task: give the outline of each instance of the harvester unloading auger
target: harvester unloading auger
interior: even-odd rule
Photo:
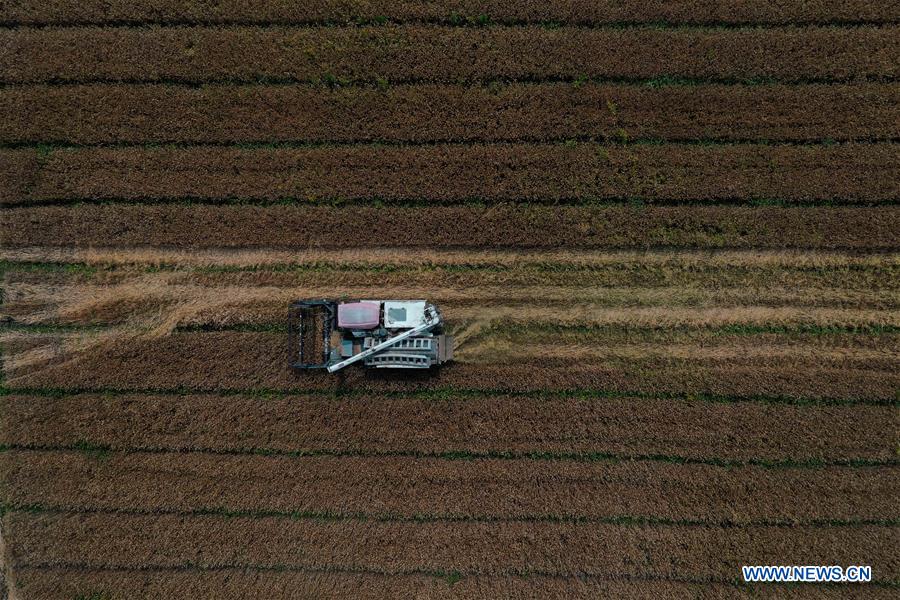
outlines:
[[[322,300],[302,300],[292,304],[289,311],[288,324],[290,366],[295,369],[326,369],[332,373],[359,361],[368,368],[426,369],[452,360],[452,338],[444,333],[442,317],[436,306],[423,300],[404,301],[372,300],[348,301]]]

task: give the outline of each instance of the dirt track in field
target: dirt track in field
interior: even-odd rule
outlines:
[[[593,143],[572,144],[491,144],[408,147],[356,146],[347,147],[250,149],[207,147],[178,148],[72,149],[41,154],[39,150],[5,150],[12,166],[0,181],[0,197],[8,204],[106,198],[141,200],[192,198],[210,200],[236,198],[251,200],[293,199],[300,202],[371,199],[441,203],[479,200],[489,203],[517,200],[544,203],[573,200],[594,202],[640,196],[649,202],[664,200],[685,202],[772,199],[787,201],[835,200],[839,203],[875,203],[895,200],[900,194],[900,155],[895,144],[848,144],[836,146],[672,145],[605,146]]]
[[[196,89],[158,85],[25,86],[0,89],[0,111],[12,117],[0,123],[0,141],[15,143],[49,140],[66,143],[179,142],[197,143],[398,141],[403,142],[561,140],[591,137],[596,139],[649,138],[673,141],[694,139],[727,140],[815,141],[880,140],[900,138],[900,123],[890,123],[900,107],[900,84],[721,86],[670,86],[656,89],[637,85],[549,83],[474,87],[439,85],[401,86],[384,89],[350,88],[325,91],[305,86],[274,87],[214,85]]]
[[[10,0],[0,10],[0,329],[0,597],[53,599],[387,597],[443,598],[890,597],[900,583],[897,553],[900,391],[900,5],[857,0],[773,1],[452,0],[189,2],[134,0]],[[284,315],[289,301],[309,297],[429,298],[443,309],[457,361],[433,373],[291,373],[287,368]],[[740,582],[744,564],[873,565],[874,584],[753,586]]]
[[[760,29],[658,29],[650,27],[603,29],[523,27],[451,28],[422,25],[400,26],[386,25],[374,27],[326,28],[240,27],[85,28],[9,29],[0,32],[0,81],[10,83],[58,81],[191,82],[280,80],[337,82],[418,81],[445,82],[509,79],[686,77],[690,78],[735,79],[773,78],[784,81],[896,78],[900,62],[900,28],[893,26],[854,28],[815,27]]]

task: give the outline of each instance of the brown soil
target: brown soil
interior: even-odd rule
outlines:
[[[56,151],[35,160],[32,172],[23,175],[17,170],[0,183],[0,197],[6,203],[90,199],[222,199],[275,200],[287,198],[299,201],[373,199],[392,201],[455,202],[480,199],[486,202],[523,201],[542,203],[573,200],[592,201],[638,197],[646,201],[673,200],[685,202],[766,199],[794,201],[835,200],[840,203],[894,201],[900,194],[900,154],[895,144],[847,144],[835,146],[672,145],[603,146],[595,144],[516,144],[443,145],[415,147],[356,146],[349,147],[250,149],[210,147],[174,148],[96,148]],[[41,150],[2,150],[17,162]]]
[[[99,460],[76,452],[5,452],[0,463],[0,474],[8,487],[4,501],[18,506],[39,505],[49,509],[83,510],[192,511],[222,507],[230,511],[306,512],[336,514],[373,514],[401,518],[527,519],[548,517],[601,519],[628,516],[675,520],[747,523],[763,521],[817,522],[835,520],[895,519],[900,515],[895,504],[900,485],[892,476],[896,468],[767,469],[759,467],[726,468],[706,465],[680,465],[661,462],[588,463],[520,460],[449,461],[438,459],[402,458],[217,456],[190,454],[116,454]]]
[[[814,79],[843,80],[874,77],[895,78],[900,67],[900,28],[893,26],[853,28],[810,27],[771,29],[674,29],[642,28],[608,29],[517,27],[457,28],[388,25],[384,26],[339,28],[226,27],[7,29],[0,32],[0,81],[10,83],[57,81],[180,81],[191,82],[276,80],[341,82],[412,81],[452,82],[474,80],[596,77],[617,78],[652,78],[662,76],[737,79],[772,78],[787,81]]]
[[[850,362],[776,357],[770,360],[710,359],[691,360],[656,358],[574,365],[565,359],[520,361],[512,365],[449,365],[436,372],[409,374],[357,370],[335,377],[319,372],[292,374],[286,366],[284,333],[182,333],[154,339],[128,339],[99,343],[63,362],[55,362],[15,370],[5,369],[10,386],[41,387],[141,389],[171,389],[180,387],[199,390],[269,388],[284,390],[357,388],[361,389],[406,390],[451,387],[517,391],[551,389],[590,388],[653,393],[664,392],[874,399],[893,399],[900,381],[897,369],[879,370]]]
[[[528,206],[402,208],[270,206],[86,206],[42,207],[5,210],[4,245],[8,247],[43,245],[77,247],[146,245],[188,248],[218,247],[231,248],[298,248],[397,247],[434,248],[601,248],[605,247],[790,248],[895,250],[898,245],[900,210],[893,207],[855,208],[660,207],[550,207]]]
[[[324,90],[300,86],[259,87],[211,86],[195,89],[158,85],[29,86],[0,89],[0,111],[10,117],[0,124],[0,142],[69,142],[73,143],[156,142],[389,141],[407,142],[537,140],[593,137],[597,139],[650,138],[676,141],[697,139],[793,141],[891,139],[900,137],[900,126],[893,117],[900,109],[900,84],[721,86],[672,86],[656,89],[640,86],[589,83],[578,87],[567,84],[518,84],[489,87],[466,87],[441,85],[401,86],[382,90],[355,88]]]
[[[602,575],[613,578],[678,577],[690,580],[735,580],[741,564],[854,564],[863,560],[873,566],[873,580],[894,583],[900,575],[900,561],[894,549],[895,530],[877,526],[831,527],[744,527],[740,528],[537,523],[417,523],[299,520],[279,518],[242,518],[81,514],[58,515],[13,513],[3,517],[4,531],[10,534],[14,565],[63,565],[69,563],[97,567],[257,565],[291,567],[376,570],[391,573],[445,570],[493,575],[531,572],[564,575]]]
[[[319,450],[424,453],[453,451],[477,453],[608,453],[626,456],[657,455],[702,459],[782,461],[787,460],[892,460],[895,456],[895,432],[900,424],[896,408],[863,405],[806,407],[752,402],[709,403],[688,400],[619,398],[538,397],[495,395],[459,396],[451,394],[443,401],[372,394],[342,398],[307,396],[128,395],[124,396],[70,395],[62,398],[10,395],[0,399],[0,429],[4,445],[72,446],[83,440],[115,449],[145,448],[184,451],[198,448],[221,453],[261,448],[282,452],[311,452]]]
[[[592,24],[638,22],[768,24],[854,22],[888,22],[900,20],[900,11],[895,4],[855,0],[822,0],[800,3],[787,1],[745,0],[724,5],[716,0],[676,0],[624,3],[614,0],[430,0],[411,2],[407,0],[370,1],[316,0],[297,3],[274,0],[258,0],[251,5],[239,0],[219,0],[212,12],[204,2],[187,2],[172,0],[58,0],[36,3],[25,0],[12,0],[4,4],[0,13],[1,21],[16,23],[140,23],[149,21],[159,23],[201,22],[206,23],[352,23],[385,18],[400,21],[439,21],[448,24],[484,16],[496,23],[512,22]]]

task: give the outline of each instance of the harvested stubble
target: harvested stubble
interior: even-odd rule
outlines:
[[[0,256],[5,262],[6,304],[17,299],[19,286],[108,286],[136,282],[149,271],[158,273],[170,285],[197,285],[209,288],[230,287],[324,287],[337,288],[369,286],[376,280],[384,286],[398,287],[404,285],[420,289],[473,288],[501,285],[510,290],[524,286],[552,286],[584,293],[602,293],[603,288],[648,288],[679,287],[700,290],[746,287],[751,294],[764,288],[789,289],[843,290],[850,294],[867,293],[872,298],[900,291],[900,256],[895,253],[860,254],[825,251],[774,251],[752,250],[710,252],[684,249],[648,251],[530,250],[461,250],[378,248],[262,250],[182,249],[141,247],[135,248],[26,247],[0,249]],[[52,297],[53,290],[44,287],[42,293]]]
[[[567,27],[550,29],[537,26],[466,28],[420,25],[388,26],[323,28],[259,27],[49,28],[14,28],[0,31],[0,81],[8,83],[125,81],[142,82],[177,81],[185,82],[242,81],[321,81],[325,83],[376,82],[380,80],[448,82],[503,79],[645,78],[670,77],[729,79],[774,78],[785,81],[896,78],[900,62],[900,29],[896,26],[864,27],[798,27],[767,29],[661,29],[652,27],[591,29]]]
[[[797,406],[750,401],[708,402],[686,399],[614,397],[578,393],[532,397],[486,393],[442,394],[442,400],[412,396],[385,396],[377,392],[342,397],[265,395],[174,395],[152,394],[117,395],[77,394],[55,397],[10,394],[0,399],[1,444],[72,447],[84,440],[116,450],[138,449],[203,450],[222,454],[262,448],[281,453],[308,453],[326,449],[345,454],[363,450],[380,453],[436,454],[449,451],[474,454],[595,453],[625,456],[659,455],[701,460],[748,461],[887,461],[895,458],[894,437],[900,417],[895,407],[863,405]]]
[[[488,316],[499,319],[510,315],[510,307],[520,306],[530,316],[534,300],[558,310],[561,322],[571,323],[584,315],[593,324],[622,322],[626,315],[613,318],[613,311],[632,307],[641,324],[646,324],[648,308],[664,306],[677,325],[743,323],[749,318],[757,325],[781,325],[790,321],[827,326],[860,326],[893,322],[888,312],[900,306],[900,296],[884,270],[883,289],[872,291],[871,284],[880,284],[877,268],[854,273],[832,270],[808,276],[791,269],[750,269],[748,273],[729,273],[717,280],[721,270],[683,271],[673,268],[645,272],[629,269],[545,273],[535,269],[499,271],[424,269],[399,269],[385,276],[377,271],[303,270],[280,272],[147,273],[139,271],[103,271],[97,276],[50,274],[38,271],[12,272],[6,276],[3,312],[21,323],[111,324],[140,323],[164,317],[176,307],[185,313],[173,326],[202,325],[225,327],[236,325],[263,325],[283,322],[286,306],[301,293],[309,297],[414,297],[426,288],[431,299],[445,307],[460,310],[461,319],[469,318],[472,307],[495,307]],[[711,311],[716,307],[742,309],[729,321]],[[693,319],[683,312],[688,307],[698,310]],[[608,318],[600,319],[587,312],[595,309]]]
[[[894,467],[829,467],[817,469],[769,469],[755,466],[733,467],[657,462],[587,462],[516,460],[451,461],[434,458],[383,457],[310,457],[222,456],[198,454],[116,454],[99,459],[76,452],[10,451],[0,456],[0,475],[6,483],[6,504],[76,511],[199,512],[215,509],[237,513],[272,514],[360,515],[401,520],[543,520],[636,518],[711,524],[790,523],[794,524],[838,521],[899,520],[895,499],[900,492]]]
[[[441,22],[450,24],[490,22],[494,23],[611,24],[634,23],[735,24],[858,23],[891,22],[900,20],[900,10],[895,3],[864,0],[819,0],[812,2],[746,0],[724,4],[717,0],[656,0],[637,3],[625,3],[615,0],[428,0],[421,1],[397,0],[378,1],[310,0],[300,3],[277,0],[258,0],[251,4],[238,0],[218,0],[213,11],[206,3],[174,0],[56,0],[37,3],[26,0],[10,0],[0,10],[0,21],[13,24],[130,23],[256,23],[265,24],[378,22],[382,20]]]
[[[283,323],[286,307],[301,294],[307,297],[414,297],[426,288],[432,300],[453,309],[459,323],[475,317],[481,321],[514,318],[519,324],[530,319],[546,323],[549,316],[533,306],[555,306],[552,321],[559,324],[652,326],[667,325],[715,326],[733,324],[776,325],[795,324],[847,327],[885,324],[900,326],[892,312],[900,303],[890,260],[850,270],[838,266],[813,269],[788,266],[721,266],[674,261],[654,267],[637,263],[567,269],[564,265],[526,265],[510,268],[384,266],[342,269],[340,265],[240,271],[106,267],[94,271],[12,266],[7,270],[3,312],[26,323],[136,323],[168,317],[176,307],[183,314],[172,326],[193,325],[221,326]],[[492,309],[473,314],[473,306]],[[716,308],[735,308],[728,314]]]
[[[863,399],[893,399],[900,381],[900,373],[896,369],[880,370],[842,361],[832,364],[822,359],[778,358],[761,365],[755,360],[677,359],[656,358],[593,364],[574,364],[563,359],[522,361],[512,365],[450,365],[435,373],[400,374],[375,371],[356,371],[337,378],[321,373],[293,374],[286,368],[284,333],[221,333],[183,333],[155,339],[127,339],[100,343],[60,364],[33,365],[16,370],[5,369],[11,387],[62,387],[72,389],[171,389],[180,388],[202,390],[264,388],[286,390],[355,388],[404,391],[452,387],[519,391],[549,389],[558,390],[585,388],[652,393],[705,393],[742,396],[755,395]]]
[[[223,199],[269,200],[294,199],[301,203],[322,200],[380,200],[430,203],[527,201],[541,203],[575,200],[593,202],[626,198],[683,202],[771,200],[794,201],[891,202],[900,197],[900,151],[896,144],[845,144],[836,146],[694,145],[676,144],[625,146],[604,146],[588,142],[572,145],[530,143],[386,147],[378,145],[301,148],[225,148],[205,146],[182,148],[80,148],[42,154],[39,149],[0,151],[0,156],[12,155],[11,165],[32,162],[26,170],[10,169],[0,181],[0,200],[7,204],[92,199]]]
[[[377,522],[353,520],[331,521],[209,516],[191,517],[161,515],[57,514],[9,513],[4,518],[4,532],[9,534],[8,546],[13,567],[21,565],[62,566],[72,564],[94,567],[256,566],[374,570],[389,573],[452,571],[490,575],[535,573],[557,575],[602,575],[612,578],[675,578],[683,580],[735,580],[741,564],[854,564],[862,555],[873,567],[874,581],[897,582],[900,560],[894,551],[896,532],[891,528],[876,526],[830,527],[792,527],[638,526],[589,523]]]
[[[429,299],[457,316],[460,325],[473,319],[473,311],[491,309],[480,321],[496,312],[500,320],[519,312],[532,314],[534,303],[554,311],[554,322],[573,323],[583,316],[590,316],[590,325],[615,327],[686,326],[716,327],[749,324],[756,327],[779,326],[862,328],[884,324],[891,326],[892,311],[900,307],[900,295],[893,289],[876,293],[838,288],[795,287],[756,289],[737,286],[706,289],[686,289],[682,287],[613,287],[599,288],[481,285],[480,277],[457,278],[463,288],[414,285],[425,278],[412,277],[397,286],[383,280],[381,285],[328,284],[320,278],[302,282],[285,277],[280,285],[226,285],[216,277],[201,278],[212,282],[205,288],[201,282],[180,285],[161,278],[139,278],[105,286],[7,282],[3,314],[23,324],[117,325],[130,324],[140,327],[165,321],[175,327],[234,328],[283,326],[286,307],[302,293],[305,297],[415,297],[427,288]],[[720,309],[734,309],[734,319],[724,320]],[[658,310],[660,322],[650,322]],[[555,332],[545,332],[544,343]],[[600,286],[596,280],[586,285]]]
[[[900,209],[893,207],[866,207],[850,208],[681,206],[677,207],[555,207],[512,205],[405,208],[289,206],[127,205],[105,206],[83,205],[67,207],[30,207],[5,210],[4,247],[24,246],[95,247],[151,245],[185,248],[362,248],[385,247],[448,248],[651,248],[655,247],[897,250],[900,227]]]
[[[718,85],[648,87],[636,85],[547,83],[473,87],[450,85],[399,86],[383,90],[356,88],[326,90],[300,86],[250,86],[212,85],[196,89],[162,85],[23,86],[0,89],[0,112],[9,116],[0,125],[0,141],[10,143],[58,142],[83,144],[104,143],[185,142],[189,143],[394,141],[401,142],[556,140],[591,137],[598,139],[725,140],[812,141],[824,140],[886,140],[900,138],[900,123],[892,118],[900,109],[900,84],[722,86]]]

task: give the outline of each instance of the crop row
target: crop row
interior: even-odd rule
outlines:
[[[51,600],[71,600],[93,590],[102,590],[107,600],[126,600],[139,597],[166,598],[190,598],[194,600],[244,600],[249,597],[279,600],[313,597],[341,598],[350,597],[362,600],[382,600],[386,598],[409,598],[426,594],[458,600],[537,598],[568,598],[574,600],[593,600],[599,597],[630,599],[690,597],[731,598],[746,600],[759,597],[754,588],[719,582],[694,582],[646,579],[634,580],[613,580],[603,577],[547,577],[536,575],[525,577],[468,575],[452,572],[419,573],[388,575],[379,572],[339,571],[332,569],[208,569],[187,568],[153,569],[140,568],[103,570],[86,567],[62,567],[42,568],[20,567],[16,569],[16,587],[23,595]],[[800,586],[788,584],[768,584],[767,589],[787,600],[810,599],[891,599],[896,591],[890,587],[866,586]]]
[[[858,28],[812,27],[768,29],[660,29],[654,28],[602,29],[522,27],[459,28],[389,25],[374,27],[327,28],[251,27],[203,27],[7,29],[0,31],[0,81],[7,83],[121,81],[141,82],[284,81],[311,81],[334,85],[361,82],[435,81],[446,82],[491,80],[678,77],[731,80],[774,79],[787,81],[824,80],[828,81],[896,77],[900,63],[900,28],[893,26]]]
[[[893,432],[898,428],[896,407],[867,405],[799,406],[748,401],[718,402],[664,398],[566,394],[540,396],[450,392],[442,401],[414,395],[384,396],[377,393],[334,397],[315,395],[300,396],[127,394],[123,395],[78,394],[46,397],[11,393],[1,398],[2,445],[73,448],[86,441],[99,448],[130,449],[202,450],[222,454],[261,449],[278,453],[311,453],[325,449],[346,453],[361,449],[376,453],[436,454],[454,452],[475,455],[568,453],[619,456],[668,456],[694,460],[770,462],[787,461],[885,461],[894,458]]]
[[[668,203],[771,201],[834,201],[842,204],[892,202],[900,198],[900,145],[891,143],[827,146],[779,146],[757,145],[699,146],[682,144],[607,146],[588,142],[572,144],[525,144],[434,145],[411,147],[358,146],[299,148],[226,148],[214,147],[88,148],[45,152],[39,148],[0,151],[5,168],[0,171],[0,201],[11,204],[91,199],[138,200],[191,198],[204,201],[240,198],[250,201],[290,199],[300,203],[323,201],[390,201],[435,204],[473,201],[586,202],[633,199]]]
[[[704,393],[744,396],[760,395],[817,398],[894,399],[900,376],[895,369],[881,370],[841,360],[831,365],[827,359],[783,357],[763,365],[752,359],[699,359],[637,358],[619,363],[590,362],[575,364],[562,358],[552,360],[533,357],[508,365],[455,364],[432,373],[399,376],[395,373],[355,371],[337,378],[321,373],[292,374],[286,367],[284,333],[223,332],[219,333],[184,333],[156,338],[125,339],[102,342],[60,363],[54,360],[17,369],[6,368],[9,385],[16,387],[61,387],[69,389],[169,389],[181,387],[200,390],[267,388],[284,390],[357,388],[401,391],[455,387],[495,390],[560,390],[586,388],[653,393]]]
[[[900,109],[900,84],[723,86],[717,85],[648,87],[635,85],[546,83],[474,87],[440,85],[400,86],[386,89],[352,88],[324,90],[301,86],[205,86],[199,89],[159,85],[24,86],[0,88],[0,112],[9,116],[0,125],[0,143],[62,142],[80,144],[162,142],[215,143],[254,142],[323,142],[396,141],[401,142],[563,140],[570,138],[692,140],[764,140],[787,141],[900,139],[900,125],[893,117]]]
[[[78,452],[7,451],[0,458],[0,472],[6,491],[2,500],[10,506],[38,506],[69,511],[200,512],[212,509],[255,515],[362,515],[378,519],[430,521],[447,519],[484,521],[559,520],[610,520],[623,517],[671,522],[734,523],[810,523],[836,521],[891,521],[900,518],[895,501],[900,488],[894,477],[895,467],[844,467],[769,469],[753,466],[727,468],[700,464],[674,464],[663,462],[590,462],[476,459],[469,461],[448,461],[434,458],[378,457],[337,457],[229,456],[202,454],[110,454],[100,460]]]
[[[69,207],[35,207],[4,210],[4,247],[40,246],[61,247],[164,246],[183,248],[370,248],[374,247],[437,248],[533,248],[556,249],[681,247],[686,248],[792,248],[897,250],[900,213],[895,207],[852,208],[692,207],[552,207],[504,205],[489,207],[467,206],[422,208],[360,207],[343,208],[292,206],[237,206],[129,205],[107,206],[82,205]]]
[[[212,7],[203,2],[186,2],[174,0],[56,0],[37,3],[26,0],[10,0],[0,10],[0,22],[13,24],[126,23],[259,23],[263,24],[324,23],[348,23],[394,21],[442,22],[448,24],[527,23],[611,24],[632,23],[734,24],[853,23],[891,22],[900,20],[900,10],[891,2],[873,2],[866,0],[819,0],[812,2],[749,0],[724,5],[716,0],[656,0],[637,3],[625,3],[614,0],[430,0],[412,2],[408,0],[371,1],[313,0],[297,3],[280,0],[258,0],[251,5],[239,0],[220,0]]]
[[[875,581],[895,582],[900,574],[900,562],[895,551],[895,530],[874,526],[842,527],[740,527],[625,526],[590,523],[410,523],[351,521],[328,521],[212,516],[190,517],[161,515],[53,514],[10,513],[3,520],[12,565],[54,566],[74,563],[94,567],[256,566],[378,570],[389,574],[417,571],[454,571],[493,575],[534,573],[557,575],[603,575],[614,578],[635,577],[667,577],[694,580],[735,580],[741,564],[855,564],[861,555],[872,566]]]
[[[661,269],[686,270],[700,272],[726,268],[750,274],[759,269],[784,269],[799,276],[843,270],[848,278],[856,271],[875,276],[900,267],[900,254],[862,254],[850,252],[739,250],[710,252],[694,250],[637,251],[633,250],[498,250],[484,249],[450,250],[438,248],[411,253],[402,249],[386,248],[351,248],[340,250],[310,248],[218,251],[214,249],[140,248],[77,248],[32,247],[28,248],[0,248],[0,267],[8,273],[40,272],[46,276],[62,273],[79,273],[84,276],[110,269],[140,269],[157,271],[192,270],[203,272],[231,272],[248,275],[257,272],[285,273],[320,272],[371,272],[384,276],[396,272],[413,273],[417,271],[537,271],[551,275],[562,273],[602,272],[615,270],[656,272]],[[726,277],[727,271],[722,269],[717,276]]]

